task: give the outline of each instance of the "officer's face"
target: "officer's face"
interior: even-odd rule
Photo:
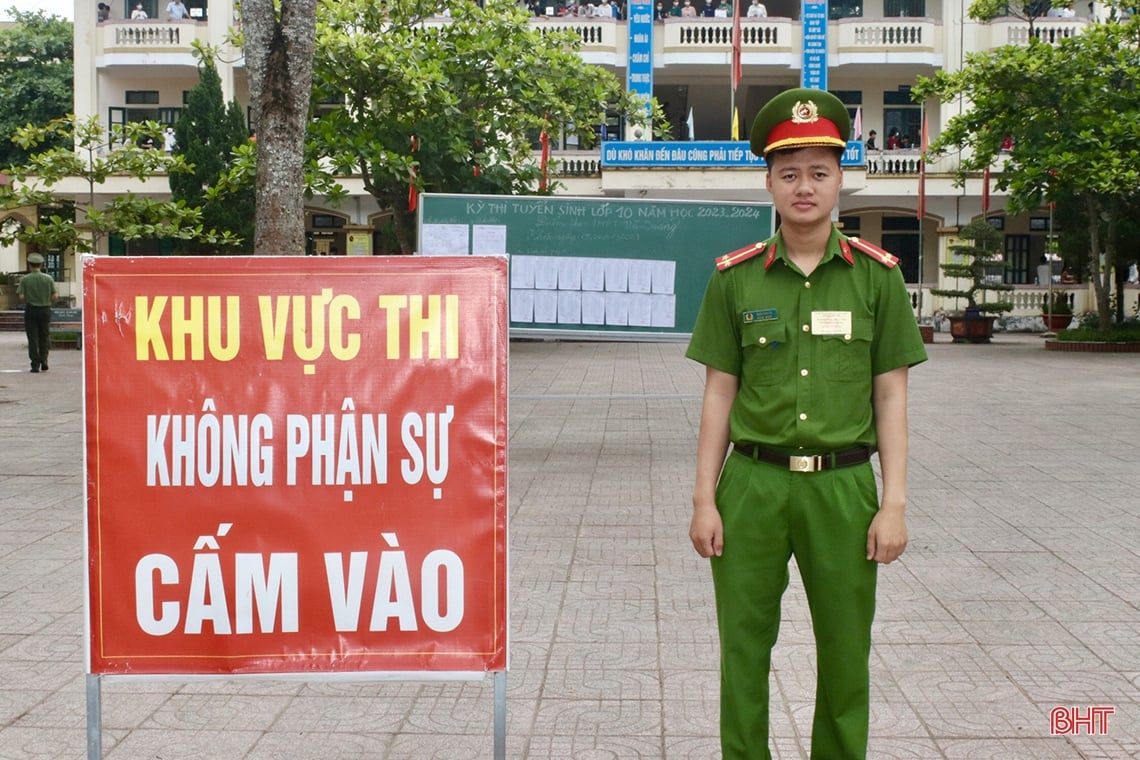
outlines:
[[[806,226],[824,223],[830,224],[831,213],[836,204],[842,181],[842,174],[835,148],[812,147],[791,151],[779,151],[770,155],[768,160],[769,166],[766,184],[783,224]]]

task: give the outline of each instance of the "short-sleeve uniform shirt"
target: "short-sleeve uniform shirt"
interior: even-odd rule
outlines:
[[[871,398],[873,376],[925,361],[926,354],[900,269],[856,248],[834,228],[822,260],[808,277],[788,260],[780,232],[766,242],[761,253],[710,276],[686,357],[739,378],[739,388],[730,413],[730,437],[733,442],[762,444],[782,449],[821,453],[877,443]]]

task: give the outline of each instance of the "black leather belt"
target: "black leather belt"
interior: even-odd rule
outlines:
[[[735,452],[752,459],[785,467],[794,472],[814,472],[859,464],[869,461],[875,449],[871,447],[863,446],[836,452],[806,456],[790,455],[755,444],[734,444],[732,448]]]

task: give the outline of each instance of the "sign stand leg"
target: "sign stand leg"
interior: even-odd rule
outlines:
[[[96,674],[87,674],[86,678],[87,728],[87,760],[101,760],[102,756],[101,745],[101,676]]]
[[[494,760],[505,760],[506,756],[506,670],[494,672]]]

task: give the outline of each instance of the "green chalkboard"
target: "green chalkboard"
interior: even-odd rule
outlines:
[[[420,197],[418,228],[421,255],[508,254],[511,258],[511,331],[513,335],[573,333],[580,336],[620,339],[683,338],[692,332],[705,286],[717,256],[769,237],[773,230],[773,213],[770,204],[743,202],[648,200],[540,196],[498,196],[425,194]]]

